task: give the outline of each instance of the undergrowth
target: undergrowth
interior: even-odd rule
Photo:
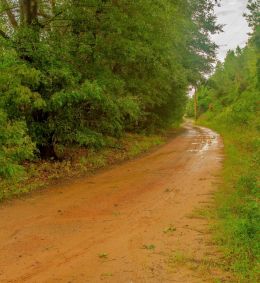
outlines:
[[[70,178],[84,176],[92,173],[96,170],[121,161],[133,158],[142,153],[152,148],[165,142],[165,135],[151,135],[147,136],[139,134],[126,134],[122,139],[112,141],[110,146],[99,149],[89,149],[81,147],[67,148],[59,149],[64,157],[63,161],[40,160],[36,161],[29,161],[23,164],[26,172],[18,177],[6,179],[0,177],[0,201],[23,195],[37,189],[43,188],[60,180],[64,180],[66,178]]]
[[[225,158],[222,175],[223,181],[216,196],[217,211],[216,212],[216,237],[218,244],[222,247],[226,260],[226,267],[236,275],[237,282],[254,283],[259,281],[259,263],[260,239],[259,235],[260,229],[260,212],[259,208],[260,146],[259,130],[257,126],[257,121],[252,121],[251,125],[237,125],[230,123],[226,123],[222,118],[210,117],[214,114],[207,113],[200,119],[199,124],[209,127],[217,131],[223,137]]]

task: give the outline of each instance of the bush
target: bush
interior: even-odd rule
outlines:
[[[27,159],[32,159],[34,154],[35,148],[35,144],[33,143],[28,135],[25,121],[8,121],[7,114],[0,109],[0,177],[16,177],[24,172],[21,162]]]

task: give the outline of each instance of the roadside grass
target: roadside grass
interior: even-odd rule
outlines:
[[[179,266],[177,265],[182,265],[186,263],[187,263],[188,259],[184,252],[182,251],[172,251],[170,255],[169,254],[168,263],[171,268],[176,268]]]
[[[215,257],[212,258],[208,257],[200,258],[195,254],[189,254],[185,251],[181,250],[174,250],[168,255],[167,262],[170,271],[179,272],[181,268],[185,268],[194,272],[201,278],[203,278],[203,282],[215,283],[228,282],[234,282],[232,278],[226,272],[222,273],[222,270],[225,270],[225,266],[224,262],[218,262]]]
[[[98,150],[77,147],[60,149],[61,153],[63,156],[63,161],[49,161],[37,160],[33,162],[24,163],[26,174],[9,180],[0,178],[0,201],[20,196],[38,189],[44,188],[61,180],[84,176],[91,174],[98,169],[106,167],[125,160],[132,159],[141,154],[153,148],[166,142],[166,134],[151,135],[131,134],[126,134],[125,136],[118,140],[111,141],[111,145]]]
[[[214,210],[213,212],[212,205],[209,209],[209,207],[203,207],[197,208],[192,211],[192,213],[188,214],[187,217],[191,219],[206,219],[211,220],[209,219],[214,219],[215,215],[214,214]]]
[[[225,157],[222,175],[222,182],[216,195],[216,211],[211,215],[215,215],[216,224],[214,231],[217,243],[221,248],[225,256],[226,265],[233,274],[235,274],[236,282],[253,283],[260,282],[259,274],[260,230],[259,189],[260,179],[260,140],[258,127],[254,125],[248,126],[234,125],[228,124],[219,119],[212,119],[209,117],[205,116],[200,119],[199,124],[214,129],[223,136]]]
[[[206,259],[201,260],[201,259],[196,258],[195,256],[189,255],[183,251],[172,251],[170,255],[169,254],[168,263],[169,267],[173,269],[177,269],[181,266],[184,266],[189,269],[198,272],[202,273],[204,276],[205,274],[209,275],[211,274],[211,270],[219,266],[217,263],[212,260]]]
[[[128,154],[128,158],[132,158],[140,154],[141,153],[148,151],[151,147],[156,146],[162,144],[162,138],[159,136],[153,136],[153,139],[148,140],[145,142],[140,142],[140,140],[132,140],[131,148],[129,149]]]
[[[170,226],[166,227],[163,231],[163,233],[167,234],[171,234],[175,232],[177,230],[175,226],[171,224]]]
[[[156,249],[154,248],[156,248],[154,244],[147,244],[149,245],[145,244],[142,246],[143,249],[152,251]]]

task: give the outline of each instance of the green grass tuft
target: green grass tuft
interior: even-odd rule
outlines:
[[[216,196],[217,209],[216,214],[217,223],[215,231],[217,240],[225,254],[226,258],[226,264],[235,275],[236,273],[237,282],[252,283],[258,282],[260,255],[260,211],[259,207],[260,163],[260,149],[259,145],[256,141],[259,134],[253,122],[250,126],[239,126],[229,125],[220,119],[211,119],[206,116],[200,120],[200,124],[213,128],[221,134],[223,138],[225,147],[225,158],[222,175],[223,182]]]

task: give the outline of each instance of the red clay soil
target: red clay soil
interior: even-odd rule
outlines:
[[[72,282],[114,282],[123,283],[148,282],[179,282],[183,283],[204,282],[223,282],[228,280],[219,269],[220,261],[218,253],[210,238],[208,223],[206,219],[201,217],[193,210],[211,205],[221,164],[222,152],[222,142],[218,135],[210,130],[186,124],[185,131],[157,150],[140,158],[114,167],[110,169],[74,183],[60,186],[21,200],[15,200],[0,207],[0,282]]]

